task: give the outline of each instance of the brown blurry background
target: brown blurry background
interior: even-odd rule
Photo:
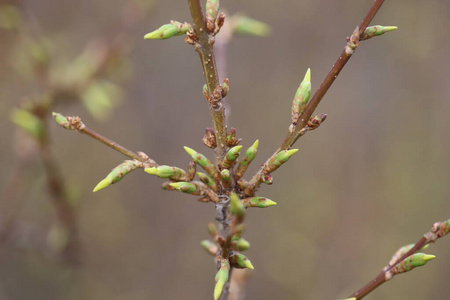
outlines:
[[[417,241],[435,222],[450,219],[450,142],[448,138],[450,105],[449,54],[450,1],[445,0],[387,0],[372,24],[395,25],[400,29],[362,44],[315,112],[328,114],[328,119],[319,129],[301,138],[296,145],[301,150],[274,175],[274,185],[260,188],[259,195],[278,201],[278,205],[269,209],[248,210],[244,237],[253,245],[246,254],[255,267],[247,286],[247,299],[343,299],[378,274],[398,247]],[[70,190],[79,201],[78,217],[82,262],[76,269],[38,251],[29,242],[33,237],[16,237],[2,240],[0,256],[0,300],[33,299],[37,300],[212,299],[215,265],[198,243],[208,237],[206,224],[215,218],[213,205],[198,203],[193,196],[160,190],[162,180],[136,170],[119,183],[94,194],[91,189],[126,157],[87,137],[50,124],[53,150]],[[289,127],[291,100],[308,67],[312,68],[312,83],[314,92],[345,45],[345,39],[361,21],[373,1],[363,0],[272,1],[221,1],[229,13],[241,12],[270,24],[273,33],[267,38],[235,37],[229,46],[227,72],[231,82],[229,95],[226,99],[229,114],[228,125],[236,127],[245,149],[259,138],[259,153],[245,179],[249,177],[282,141]],[[155,1],[147,18],[130,32],[130,77],[118,82],[123,88],[122,102],[105,122],[93,119],[82,105],[76,102],[59,105],[53,109],[66,115],[79,115],[88,126],[132,150],[142,150],[159,163],[186,167],[189,159],[182,146],[189,146],[211,157],[212,153],[200,143],[205,127],[211,126],[211,119],[201,91],[203,82],[199,57],[181,38],[157,41],[142,40],[144,35],[170,20],[190,21],[187,1]],[[116,22],[125,2],[117,0],[76,1],[60,0],[22,0],[17,2],[39,27],[39,32],[54,41],[55,55],[66,61],[74,59],[93,38],[108,37],[121,26]],[[24,137],[10,120],[10,111],[35,88],[11,67],[11,44],[15,37],[2,31],[0,38],[0,142],[1,188],[6,188],[18,162],[17,142]],[[425,251],[438,257],[425,267],[397,277],[369,295],[366,299],[446,299],[450,297],[450,238],[445,238]],[[18,208],[14,220],[46,232],[54,221],[54,212],[45,185],[45,176],[39,163],[32,163],[24,175],[26,186],[18,186],[15,201],[2,194],[0,209],[8,214]]]

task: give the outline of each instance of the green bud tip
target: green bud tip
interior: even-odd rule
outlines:
[[[253,270],[254,268],[254,267],[250,261],[251,260],[245,260],[244,264],[246,268]]]
[[[152,167],[150,168],[146,168],[143,170],[149,174],[154,175],[158,175],[159,173],[157,168],[156,167]]]
[[[195,156],[197,152],[194,150],[186,146],[184,146],[185,151],[191,156]]]
[[[111,184],[110,180],[107,178],[104,179],[97,184],[93,190],[93,192],[96,192],[100,190],[105,188]]]
[[[437,257],[434,255],[429,255],[425,254],[422,259],[425,261],[429,261]]]
[[[169,185],[178,190],[185,186],[186,186],[187,183],[185,182],[177,182],[173,183],[170,183]]]
[[[290,149],[292,150],[287,150],[286,153],[287,156],[290,157],[297,152],[298,152],[299,149]]]
[[[387,32],[392,31],[398,29],[398,27],[396,26],[386,26],[384,27],[386,31]]]
[[[269,206],[274,206],[278,204],[276,202],[269,199],[266,199],[266,205]]]
[[[259,145],[259,140],[256,140],[252,146],[250,147],[257,149]]]
[[[304,78],[303,82],[311,82],[311,70],[312,69],[308,68]]]

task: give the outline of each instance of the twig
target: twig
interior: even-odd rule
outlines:
[[[450,220],[446,222],[438,222],[433,225],[431,231],[423,235],[411,249],[400,257],[391,265],[387,267],[371,281],[363,287],[348,297],[351,298],[356,298],[357,300],[361,299],[371,292],[379,286],[391,278],[389,271],[406,258],[415,253],[421,249],[426,245],[433,242],[447,234],[450,230],[448,223],[450,223]]]
[[[194,29],[197,35],[198,39],[195,45],[195,49],[198,53],[203,67],[203,72],[208,89],[209,95],[212,95],[219,84],[215,59],[213,49],[214,41],[214,37],[210,36],[207,29],[201,5],[199,0],[188,0],[190,11],[194,24]],[[225,109],[221,102],[217,102],[217,106],[210,105],[210,110],[213,120],[217,143],[216,153],[217,157],[217,162],[221,161],[225,155],[227,150],[226,139],[226,130]]]
[[[294,130],[289,132],[280,146],[277,150],[266,162],[254,176],[249,183],[249,187],[247,190],[247,196],[253,195],[261,184],[260,178],[263,174],[264,167],[270,160],[274,158],[279,151],[286,150],[292,146],[302,134],[302,130],[306,125],[318,105],[339,74],[353,54],[355,49],[359,46],[359,39],[361,35],[372,20],[379,9],[384,2],[384,0],[376,0],[359,26],[355,30],[346,46],[325,78],[322,83],[309,102],[304,112],[300,116],[299,121]]]

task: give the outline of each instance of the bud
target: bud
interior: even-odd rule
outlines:
[[[232,168],[236,161],[239,156],[242,146],[240,145],[241,146],[236,146],[230,149],[224,158],[223,157],[222,163],[221,165],[223,169],[228,169]]]
[[[225,98],[227,96],[229,89],[229,80],[227,77],[222,84],[221,86],[221,90],[222,98]]]
[[[321,123],[325,121],[327,117],[327,114],[319,114],[321,115],[317,115],[311,118],[310,119],[307,124],[309,130],[313,130],[317,128],[321,125]]]
[[[390,31],[396,30],[399,27],[393,26],[386,26],[377,25],[373,26],[367,27],[363,34],[360,37],[360,41],[369,39],[375,36],[378,36]]]
[[[214,291],[214,299],[217,300],[220,296],[222,294],[223,288],[229,277],[230,265],[229,261],[226,259],[222,259],[221,264],[221,266],[215,277],[215,279],[216,283]]]
[[[215,20],[217,18],[220,4],[220,1],[218,0],[207,0],[206,3],[206,18],[211,20]]]
[[[218,189],[217,183],[208,175],[200,172],[197,172],[197,174],[200,180],[210,188],[214,190],[215,191],[219,190]]]
[[[246,198],[242,200],[243,205],[247,208],[250,207],[267,208],[267,207],[276,205],[277,203],[269,199],[262,197],[254,197],[250,198]]]
[[[292,124],[296,125],[300,116],[304,111],[309,100],[311,93],[311,72],[309,67],[304,78],[296,92],[294,99],[292,104],[291,115]]]
[[[217,145],[215,133],[214,129],[210,128],[206,128],[206,132],[202,139],[203,143],[208,147],[214,149],[218,146]]]
[[[230,171],[227,169],[223,169],[221,172],[222,183],[224,188],[228,188],[231,187],[231,182]]]
[[[429,255],[422,253],[416,253],[406,258],[402,261],[396,265],[386,274],[387,278],[387,280],[391,278],[394,275],[402,273],[407,272],[417,267],[423,266],[424,265],[429,261],[435,258],[435,256],[433,255]]]
[[[242,177],[252,161],[253,161],[257,154],[258,144],[259,146],[259,140],[256,140],[253,145],[246,150],[243,160],[241,161],[240,162],[235,172],[235,178],[238,180]]]
[[[395,264],[401,257],[414,247],[415,244],[408,244],[398,249],[389,262],[390,267],[391,266]],[[419,250],[422,251],[428,248],[429,244],[427,244]]]
[[[170,183],[170,187],[171,186],[177,190],[182,192],[185,193],[195,195],[203,195],[203,192],[200,186],[194,182],[188,183],[190,182],[178,182],[174,183]]]
[[[94,189],[93,192],[96,192],[104,188],[121,180],[126,175],[130,172],[136,169],[138,165],[138,162],[130,160],[126,160],[115,168],[108,174],[106,178],[99,182]]]
[[[244,218],[245,214],[245,208],[241,201],[239,197],[236,193],[232,192],[230,195],[230,209],[231,213],[238,217],[241,221]]]
[[[61,114],[60,113],[52,112],[52,115],[57,124],[66,129],[72,130],[73,128],[67,118]]]
[[[244,190],[248,187],[249,183],[249,182],[243,179],[239,179],[237,182],[238,187],[242,190]]]
[[[239,239],[233,242],[233,248],[238,251],[241,252],[249,249],[250,247],[250,243],[246,240],[242,238]]]
[[[233,17],[232,22],[233,27],[233,31],[238,34],[245,35],[257,36],[261,37],[265,37],[269,35],[271,30],[269,25],[251,18],[242,15],[238,15]]]
[[[268,161],[264,167],[264,172],[266,173],[270,173],[274,171],[280,167],[283,164],[288,161],[290,157],[298,151],[298,149],[293,149],[289,150],[283,150],[279,152],[273,157]]]
[[[185,180],[187,179],[187,173],[183,170],[177,167],[175,167],[164,165],[160,165],[162,166],[156,167],[146,168],[144,169],[148,174],[155,175],[161,178],[166,179],[164,178],[169,178],[176,181]]]
[[[190,161],[190,164],[189,162],[188,168],[187,181],[192,181],[194,179],[196,172],[196,165],[194,161]]]
[[[197,152],[194,150],[190,148],[185,146],[184,148],[186,152],[190,155],[194,161],[196,163],[202,167],[208,174],[210,176],[215,180],[219,180],[220,176],[218,171],[215,167],[213,163],[202,154]]]
[[[201,240],[201,246],[210,254],[215,256],[218,251],[218,246],[213,242],[209,240],[203,240],[202,242]]]
[[[235,138],[236,134],[236,130],[235,128],[231,128],[228,132],[228,134],[226,138],[226,141],[227,145],[231,147],[234,146],[238,145],[241,141],[241,139],[237,139]]]
[[[273,178],[271,174],[262,174],[260,177],[260,181],[263,183],[270,185],[273,183]]]
[[[144,36],[144,39],[166,39],[175,36],[186,34],[187,31],[192,30],[192,27],[188,22],[182,23],[175,21],[171,21],[171,23],[162,25],[161,27],[154,31],[149,33]]]
[[[241,269],[246,268],[253,270],[254,268],[249,259],[244,255],[240,253],[234,252],[232,252],[229,257],[230,261],[230,263],[233,267]]]

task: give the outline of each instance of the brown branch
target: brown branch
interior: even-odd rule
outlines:
[[[208,89],[209,95],[212,96],[219,83],[214,53],[213,51],[214,37],[208,32],[205,21],[201,5],[199,0],[188,0],[190,11],[194,24],[194,29],[198,38],[194,46],[199,55],[202,64],[203,72]],[[217,142],[216,154],[217,156],[217,162],[220,162],[226,154],[227,147],[226,142],[226,130],[225,109],[220,101],[214,106],[210,104],[210,112],[212,116]]]
[[[386,274],[399,263],[411,255],[415,253],[421,249],[426,245],[433,242],[447,234],[450,230],[449,226],[450,220],[446,222],[438,222],[434,224],[430,232],[423,235],[409,251],[405,253],[400,257],[391,265],[389,265],[372,280],[360,289],[349,296],[348,298],[356,298],[357,300],[361,299],[371,292],[379,286],[391,278]]]
[[[376,0],[363,20],[360,25],[356,28],[349,41],[318,89],[309,102],[304,112],[300,116],[299,121],[294,130],[289,132],[280,146],[277,150],[266,162],[250,181],[247,196],[253,195],[261,184],[260,178],[263,174],[264,167],[268,161],[274,158],[279,151],[289,149],[297,140],[302,134],[302,130],[306,125],[318,105],[353,54],[355,49],[359,46],[359,39],[361,35],[372,20],[379,9],[384,2],[384,0]]]

